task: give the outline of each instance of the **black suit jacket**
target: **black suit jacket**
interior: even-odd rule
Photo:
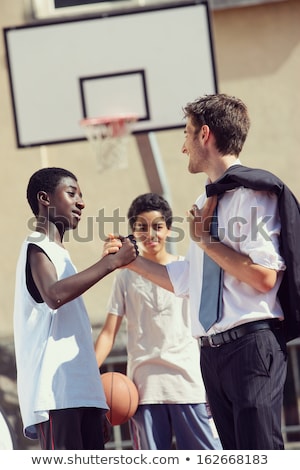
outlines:
[[[300,336],[300,245],[299,241],[300,233],[300,207],[296,198],[287,186],[277,177],[271,173],[265,170],[249,168],[241,165],[235,165],[231,167],[214,183],[207,185],[206,192],[208,197],[217,194],[221,194],[228,190],[241,186],[255,190],[268,191],[275,193],[278,198],[278,208],[281,221],[280,252],[286,263],[286,271],[284,272],[283,279],[278,292],[278,297],[285,315],[284,327],[285,327],[286,340],[288,341]]]

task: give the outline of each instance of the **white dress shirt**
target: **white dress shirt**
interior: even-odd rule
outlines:
[[[192,333],[196,337],[218,333],[243,323],[262,319],[277,318],[283,319],[283,313],[277,298],[277,293],[282,277],[282,272],[285,268],[285,263],[279,253],[279,236],[281,228],[277,205],[277,197],[273,194],[240,187],[226,192],[218,204],[218,227],[220,241],[234,250],[249,256],[254,263],[278,271],[278,278],[275,286],[268,293],[262,293],[226,272],[224,274],[223,303],[223,312],[221,320],[217,323],[206,333],[199,321],[199,309],[201,297],[203,262],[203,251],[195,242],[191,241],[188,253],[184,261],[176,261],[167,265],[167,270],[177,296],[186,296],[190,298],[190,303],[192,322]],[[202,195],[196,200],[196,205],[200,208],[204,205],[207,195]]]

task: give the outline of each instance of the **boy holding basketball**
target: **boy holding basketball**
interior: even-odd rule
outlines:
[[[79,450],[104,449],[103,424],[107,406],[95,358],[90,323],[81,295],[109,273],[133,260],[136,256],[135,246],[127,239],[117,255],[103,258],[91,266],[78,274],[63,243],[64,231],[75,229],[80,221],[82,211],[85,206],[77,179],[71,172],[61,168],[44,168],[34,173],[30,178],[27,189],[27,199],[36,219],[36,228],[23,243],[17,266],[14,314],[14,329],[17,370],[18,394],[25,436],[32,439],[38,438],[42,449],[53,450],[75,449]]]
[[[123,269],[117,273],[108,306],[108,314],[104,325],[97,339],[95,349],[98,363],[100,367],[110,352],[124,316],[126,316],[128,336],[127,348],[128,354],[127,373],[137,386],[139,394],[139,407],[130,422],[134,449],[166,450],[171,448],[174,435],[177,449],[221,449],[219,439],[214,434],[207,413],[205,392],[199,366],[199,348],[196,340],[192,338],[190,328],[190,317],[187,299],[182,299],[129,270]],[[179,258],[166,250],[166,241],[172,225],[172,211],[166,200],[157,194],[149,193],[137,197],[132,203],[128,213],[129,224],[138,243],[140,252],[143,257],[164,265]]]

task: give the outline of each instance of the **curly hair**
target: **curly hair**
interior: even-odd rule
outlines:
[[[170,206],[166,200],[161,196],[155,193],[146,193],[141,195],[140,195],[133,200],[127,214],[128,219],[131,229],[133,230],[136,220],[139,215],[144,212],[159,211],[163,217],[165,221],[167,228],[170,229],[172,222],[172,210]]]

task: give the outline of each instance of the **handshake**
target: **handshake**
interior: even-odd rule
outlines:
[[[124,244],[126,244],[127,240],[129,240],[134,247],[135,249],[135,255],[138,256],[139,252],[137,244],[135,237],[131,234],[127,236],[125,236],[109,234],[108,237],[105,242],[103,249],[103,256],[105,256],[109,254],[116,254]]]

